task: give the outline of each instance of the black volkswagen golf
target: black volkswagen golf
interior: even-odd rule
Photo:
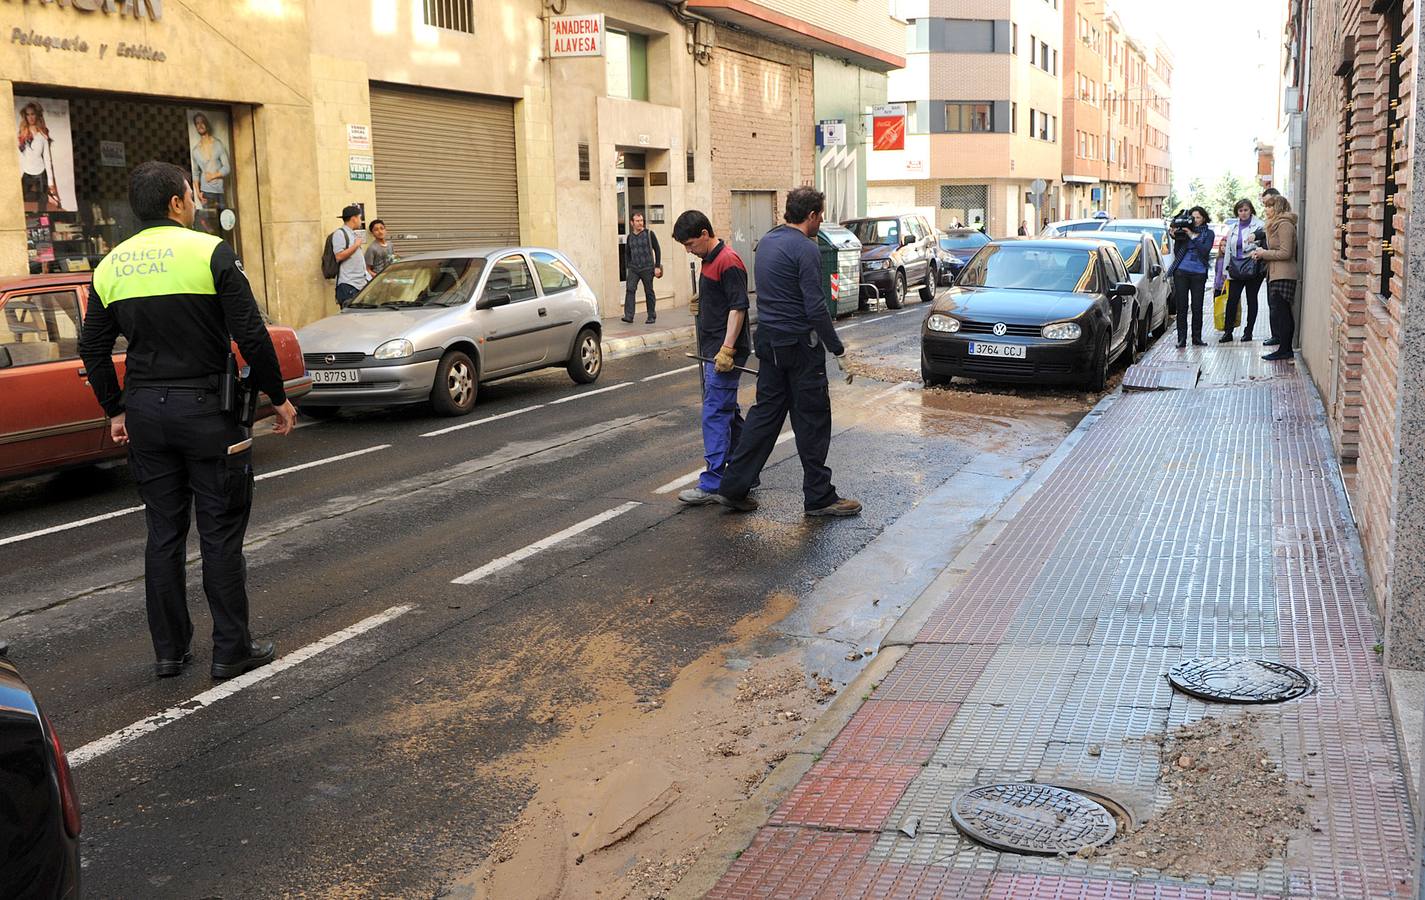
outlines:
[[[984,380],[1035,383],[1080,383],[1093,390],[1103,389],[1111,363],[1126,354],[1130,361],[1136,355],[1135,288],[1116,248],[1100,240],[994,240],[980,249],[961,272],[953,287],[935,301],[922,326],[922,379],[927,386],[947,384],[954,375]]]

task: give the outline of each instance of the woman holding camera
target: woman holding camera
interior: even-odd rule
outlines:
[[[1263,199],[1267,214],[1266,227],[1266,247],[1251,251],[1250,257],[1267,264],[1267,285],[1270,322],[1273,338],[1263,343],[1278,348],[1262,358],[1271,361],[1292,359],[1295,324],[1292,306],[1298,278],[1296,217],[1287,198],[1279,194],[1273,194]]]
[[[1172,233],[1174,241],[1174,258],[1170,271],[1173,281],[1174,301],[1177,312],[1178,349],[1187,346],[1189,309],[1192,317],[1192,343],[1197,346],[1203,346],[1202,333],[1203,301],[1210,257],[1215,237],[1209,226],[1210,216],[1202,206],[1193,206],[1189,212],[1191,224],[1182,224],[1175,218]]]
[[[1244,342],[1251,341],[1258,310],[1258,292],[1266,276],[1264,265],[1250,256],[1251,252],[1264,245],[1264,223],[1257,218],[1254,205],[1248,199],[1240,199],[1234,208],[1236,218],[1226,236],[1223,249],[1217,264],[1217,277],[1219,285],[1225,272],[1228,279],[1228,298],[1225,311],[1225,326],[1219,342],[1224,343],[1234,341],[1233,331],[1238,317],[1241,301],[1245,297],[1247,310],[1244,330],[1241,338]]]

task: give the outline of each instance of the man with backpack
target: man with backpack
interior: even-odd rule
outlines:
[[[341,213],[342,226],[328,236],[322,257],[322,269],[324,277],[336,279],[335,299],[340,308],[345,308],[370,279],[364,256],[360,251],[364,240],[356,233],[361,226],[362,210],[360,206],[353,204],[345,207]]]

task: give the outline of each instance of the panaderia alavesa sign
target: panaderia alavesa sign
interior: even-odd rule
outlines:
[[[153,21],[160,21],[162,17],[162,0],[6,0],[6,4],[15,4],[65,8],[83,13],[102,13],[111,15],[130,16],[137,18],[147,18]]]

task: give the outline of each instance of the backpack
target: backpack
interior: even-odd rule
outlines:
[[[334,279],[339,275],[340,263],[336,258],[332,238],[341,228],[329,234],[325,239],[321,257],[321,269],[323,277],[327,279]],[[350,245],[350,238],[347,238],[343,251]]]

